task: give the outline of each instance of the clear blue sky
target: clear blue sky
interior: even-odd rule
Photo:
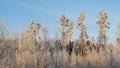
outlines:
[[[110,37],[110,42],[114,43],[115,41],[115,35],[116,25],[120,17],[120,1],[118,0],[0,0],[0,20],[5,19],[7,22],[8,27],[11,32],[14,30],[15,30],[15,25],[18,25],[18,27],[22,27],[22,24],[27,25],[31,19],[33,19],[38,22],[42,24],[47,25],[47,27],[49,31],[49,36],[51,37],[56,34],[56,28],[59,27],[56,23],[60,15],[64,13],[66,16],[68,18],[74,21],[74,26],[75,28],[77,18],[82,10],[85,13],[86,17],[84,21],[86,25],[88,34],[89,36],[93,36],[97,37],[97,33],[96,22],[98,13],[100,9],[102,9],[106,12],[108,16],[108,20],[107,21],[111,23],[111,27],[109,31],[108,30],[109,39]],[[73,39],[76,39],[78,37],[79,33],[79,31],[74,30]]]

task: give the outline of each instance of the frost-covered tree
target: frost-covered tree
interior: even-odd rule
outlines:
[[[110,28],[109,25],[110,23],[106,21],[107,19],[107,14],[102,10],[101,9],[98,15],[98,19],[96,23],[98,28],[98,43],[100,47],[104,47],[105,44],[106,46],[106,42],[108,39],[106,34],[107,32],[107,27],[109,29]]]
[[[62,45],[63,46],[67,46],[67,45],[69,42],[72,36],[72,35],[73,22],[72,21],[68,21],[70,20],[66,18],[65,15],[61,15],[58,21],[57,20],[57,24],[61,25],[62,28],[60,29],[61,37],[60,41]]]
[[[36,22],[33,20],[32,20],[29,25],[26,31],[22,32],[18,38],[19,39],[15,39],[17,40],[16,44],[17,43],[15,46],[16,50],[15,55],[15,62],[17,67],[21,67],[22,68],[26,67],[26,64],[24,63],[28,63],[28,64],[32,66],[30,67],[35,67],[36,61],[35,57],[35,53],[36,49],[35,50],[36,42],[36,36],[39,32],[39,30],[41,26],[41,25]]]
[[[119,19],[117,26],[116,38],[117,43],[119,46],[120,42],[120,21]]]
[[[81,33],[80,34],[78,39],[80,44],[82,45],[80,46],[85,46],[85,42],[88,37],[85,25],[84,25],[83,21],[85,17],[84,12],[81,12],[78,18],[77,23],[77,27],[75,28],[79,29]]]

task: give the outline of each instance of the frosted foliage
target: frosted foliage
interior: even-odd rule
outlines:
[[[21,32],[21,37],[19,37],[17,42],[15,43],[17,43],[15,47],[17,48],[15,55],[16,57],[15,56],[16,60],[15,61],[18,66],[16,67],[20,67],[24,68],[25,65],[26,67],[25,63],[29,63],[28,60],[31,62],[36,63],[35,59],[36,60],[37,59],[32,58],[36,55],[34,55],[35,53],[36,37],[36,35],[37,35],[41,25],[32,20],[29,25],[27,30],[22,33]],[[32,55],[28,57],[27,56],[27,55]],[[35,66],[33,65],[32,65],[33,67]]]
[[[106,28],[110,29],[109,28],[109,24],[111,23],[107,22],[106,21],[107,17],[106,13],[102,10],[101,9],[98,15],[98,19],[96,23],[98,27],[98,40],[100,47],[101,47],[106,44],[107,39],[108,39],[106,35]],[[104,41],[104,42],[103,43],[103,41]]]
[[[85,16],[84,12],[81,12],[77,19],[76,26],[76,27],[73,26],[73,21],[70,20],[65,17],[65,15],[61,15],[56,23],[60,26],[59,31],[60,35],[59,37],[55,36],[54,38],[49,37],[49,29],[42,25],[42,28],[41,25],[33,20],[29,23],[28,27],[26,30],[22,31],[15,30],[14,34],[12,36],[8,35],[8,31],[5,23],[7,23],[5,21],[1,21],[0,24],[0,68],[120,68],[120,25],[120,21],[118,21],[116,28],[116,39],[117,45],[110,44],[112,43],[108,41],[107,27],[109,30],[109,24],[111,23],[106,22],[107,18],[107,17],[106,13],[102,10],[101,10],[98,15],[98,19],[96,23],[98,30],[98,35],[97,39],[95,36],[87,36],[87,32],[86,27],[84,22]],[[75,39],[73,39],[71,40],[74,28],[76,28],[80,33],[78,37]],[[41,39],[40,35],[41,31],[43,34],[43,36]],[[44,40],[42,39],[45,38]]]
[[[61,38],[60,43],[61,41],[62,46],[67,46],[67,45],[71,39],[72,35],[73,22],[68,20],[64,15],[61,15],[58,21],[57,20],[57,24],[61,25],[62,28],[60,30]]]
[[[79,28],[81,32],[82,33],[78,36],[82,39],[89,37],[87,35],[86,28],[83,22],[83,21],[85,17],[84,13],[82,11],[79,16],[77,21],[77,25],[76,27],[78,30]],[[82,37],[81,38],[81,36],[82,36]]]

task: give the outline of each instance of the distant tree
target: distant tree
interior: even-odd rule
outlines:
[[[86,28],[83,21],[85,17],[84,12],[81,12],[78,18],[77,23],[76,29],[80,30],[80,34],[78,38],[75,42],[74,45],[74,49],[77,55],[78,53],[80,56],[84,56],[85,55],[86,45],[88,37],[87,33]]]
[[[85,17],[84,12],[81,12],[79,16],[77,21],[77,25],[76,28],[80,30],[81,33],[80,34],[78,39],[80,44],[82,45],[80,46],[85,46],[85,42],[88,37],[85,25],[84,25],[83,21]]]
[[[19,34],[21,35],[16,39],[17,41],[16,40],[17,45],[16,43],[15,48],[17,48],[15,54],[16,58],[15,56],[15,61],[16,65],[19,65],[17,67],[23,68],[26,67],[25,63],[29,63],[33,64],[32,67],[35,67],[37,65],[35,63],[37,62],[33,60],[37,59],[35,58],[34,57],[36,52],[34,51],[36,51],[35,47],[36,43],[36,36],[39,32],[39,30],[41,26],[41,25],[36,22],[33,20],[32,20],[29,25],[27,29],[28,30],[26,30]],[[26,57],[27,55],[27,59]]]
[[[107,17],[107,14],[102,10],[101,9],[98,15],[98,19],[96,23],[98,28],[98,44],[100,47],[104,47],[106,44],[107,39],[108,40],[106,33],[107,31],[107,27],[109,30],[110,26],[109,28],[110,23],[106,21]]]
[[[63,46],[67,46],[67,45],[69,42],[72,36],[72,35],[73,22],[72,21],[68,21],[70,20],[66,18],[65,15],[61,15],[58,21],[57,20],[57,24],[61,25],[62,28],[60,30],[61,36],[61,40],[60,41],[62,45]]]
[[[3,21],[0,21],[0,43],[4,41],[5,41],[5,40],[8,36],[8,30],[6,25],[6,21],[5,20],[1,20]]]
[[[117,45],[120,45],[120,21],[119,19],[117,26],[116,38]]]
[[[10,46],[12,42],[10,44],[8,39],[10,38],[9,37],[8,34],[9,36],[8,32],[6,20],[1,20],[0,23],[0,68],[5,68],[7,65],[9,68],[11,63],[12,65],[12,60],[10,63],[9,59],[11,59],[13,53],[11,53],[12,49]],[[10,56],[11,56],[11,57],[10,58]],[[5,59],[5,57],[6,57],[6,58]],[[4,64],[5,63],[7,64]]]

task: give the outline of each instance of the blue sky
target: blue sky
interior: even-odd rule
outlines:
[[[56,23],[60,15],[64,13],[67,18],[73,21],[74,21],[74,26],[75,28],[77,18],[82,10],[84,12],[86,17],[85,18],[84,23],[85,23],[87,28],[87,32],[89,36],[93,36],[97,37],[97,29],[96,25],[97,17],[99,10],[102,9],[107,13],[108,17],[107,21],[111,23],[111,27],[109,31],[108,29],[109,40],[110,42],[115,43],[115,35],[116,25],[118,21],[120,18],[120,9],[119,5],[120,1],[118,0],[84,0],[0,0],[0,20],[6,19],[8,27],[11,32],[15,30],[16,27],[15,27],[17,24],[17,28],[22,28],[22,24],[23,25],[27,26],[31,19],[35,20],[37,22],[41,23],[42,25],[46,25],[49,31],[49,36],[52,37],[56,34],[57,28],[59,27]],[[73,39],[76,39],[79,35],[80,32],[79,31],[74,29]]]

